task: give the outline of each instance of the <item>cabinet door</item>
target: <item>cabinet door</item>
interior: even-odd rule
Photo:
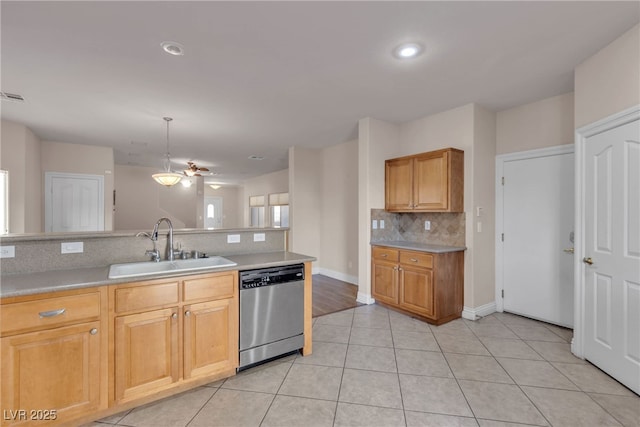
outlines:
[[[413,209],[413,195],[412,191],[413,173],[413,158],[401,158],[403,159],[387,160],[385,163],[385,209],[390,211],[397,210],[407,211]]]
[[[18,425],[22,421],[38,424],[48,414],[50,419],[64,420],[87,414],[99,409],[101,384],[100,370],[101,350],[101,334],[107,332],[99,330],[101,322],[95,321],[76,325],[7,337],[1,339],[2,369],[2,393],[3,425],[12,424],[12,417]],[[55,410],[55,415],[45,412],[50,410]]]
[[[234,299],[221,300],[205,302],[184,307],[184,375],[185,379],[214,373],[238,367],[238,316],[235,308]]]
[[[438,152],[433,154],[417,156],[414,165],[414,181],[413,194],[414,208],[417,210],[433,210],[442,211],[448,209],[448,152]]]
[[[434,306],[434,293],[433,270],[427,269],[414,268],[402,265],[400,269],[400,297],[399,306],[405,309],[427,317],[434,317],[435,313]]]
[[[165,309],[123,316],[115,318],[115,398],[119,401],[150,394],[154,391],[167,387],[179,379],[178,345],[178,319],[177,308]]]
[[[374,298],[382,302],[392,304],[398,304],[398,289],[397,285],[398,281],[398,277],[397,264],[379,261],[374,261],[372,264],[372,293]]]

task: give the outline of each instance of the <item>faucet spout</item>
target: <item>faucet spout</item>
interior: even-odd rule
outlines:
[[[163,221],[166,222],[169,228],[166,253],[167,259],[170,261],[174,261],[173,242],[173,228],[172,223],[170,219],[166,217],[161,217],[156,223],[152,235],[152,240],[157,241],[158,235],[158,230],[159,226]]]

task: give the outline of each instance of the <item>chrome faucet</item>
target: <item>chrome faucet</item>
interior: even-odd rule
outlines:
[[[174,261],[173,240],[173,228],[172,223],[170,219],[166,217],[161,217],[156,223],[152,235],[152,240],[157,242],[158,236],[158,229],[161,222],[165,221],[169,228],[166,253],[167,259],[170,261]]]

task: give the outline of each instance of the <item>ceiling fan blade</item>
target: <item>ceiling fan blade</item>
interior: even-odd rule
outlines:
[[[208,168],[202,167],[203,168],[198,168],[199,171],[203,171],[208,172],[209,170]]]

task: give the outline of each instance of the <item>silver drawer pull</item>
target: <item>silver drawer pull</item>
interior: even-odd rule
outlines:
[[[414,258],[411,258],[410,261],[414,262],[418,262],[418,260]]]
[[[381,254],[381,257],[386,257],[389,255],[385,254]]]
[[[45,318],[54,317],[62,314],[65,313],[66,309],[64,308],[60,308],[62,309],[48,311],[40,312],[39,313],[39,317],[41,318]]]
[[[93,328],[88,332],[92,335],[96,335],[98,332],[97,328]]]

